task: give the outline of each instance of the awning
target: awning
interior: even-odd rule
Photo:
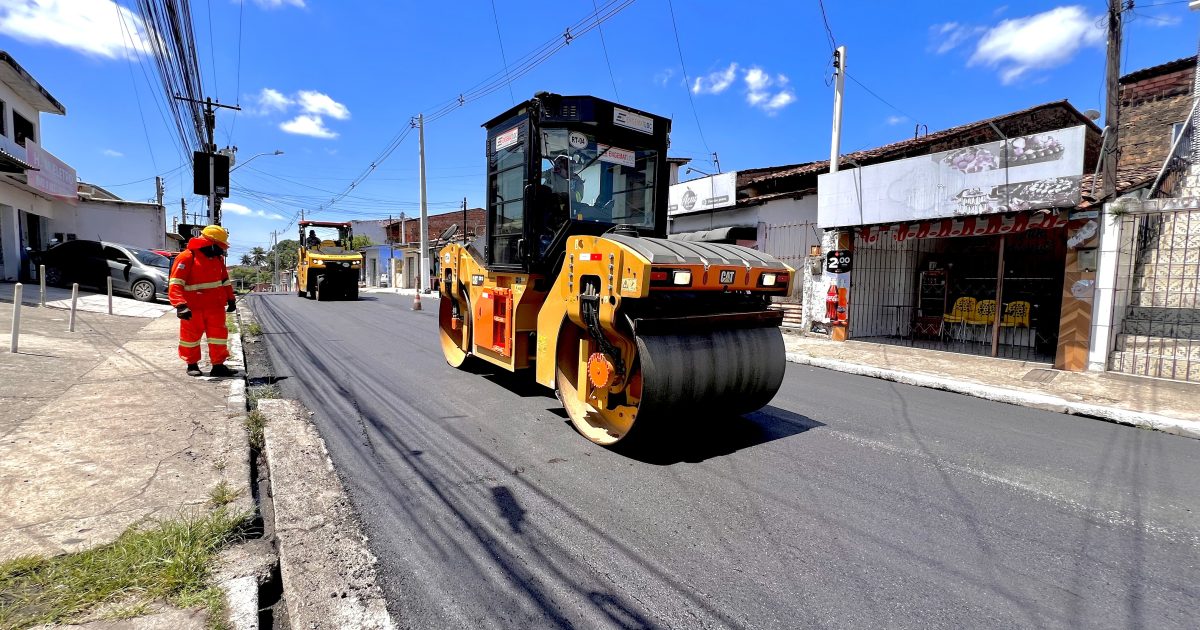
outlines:
[[[11,173],[23,173],[28,170],[36,170],[33,166],[22,160],[1,149],[0,150],[0,172]]]
[[[889,236],[896,241],[901,242],[911,238],[945,238],[950,237],[1013,234],[1035,229],[1052,229],[1066,226],[1068,222],[1068,213],[1064,210],[1051,212],[1043,211],[1029,211],[1007,215],[998,214],[957,218],[934,219],[911,223],[865,226],[858,228],[860,237],[864,243],[873,243],[885,236]]]
[[[732,226],[717,229],[671,234],[667,237],[671,240],[707,242],[730,243],[740,240],[757,240],[757,226]]]

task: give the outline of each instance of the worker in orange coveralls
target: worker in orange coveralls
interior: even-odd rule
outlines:
[[[175,258],[171,269],[168,294],[171,305],[175,307],[180,322],[179,355],[187,364],[187,374],[194,377],[203,375],[198,365],[201,355],[201,336],[206,334],[209,346],[209,357],[212,364],[210,376],[219,377],[233,376],[237,373],[224,365],[229,356],[228,347],[228,333],[225,313],[236,311],[236,301],[224,259],[228,246],[228,232],[222,226],[210,225],[202,230],[201,236],[190,239],[186,249]]]

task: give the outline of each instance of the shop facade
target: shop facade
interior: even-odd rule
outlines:
[[[1001,138],[991,142],[820,175],[818,189],[818,223],[828,233],[825,274],[826,327],[833,337],[1047,363],[1073,370],[1085,367],[1100,222],[1096,211],[1079,211],[1085,156],[1095,125],[1077,125],[1061,129]]]

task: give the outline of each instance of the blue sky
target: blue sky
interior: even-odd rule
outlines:
[[[301,207],[311,213],[349,185],[417,113],[431,111],[551,40],[606,1],[580,0],[533,3],[477,0],[437,3],[299,0],[196,0],[191,4],[206,93],[244,108],[218,114],[218,145],[237,145],[244,167],[236,172],[225,215],[236,255],[269,241],[272,229],[294,236],[292,219]],[[678,48],[668,0],[638,0],[507,87],[471,102],[426,126],[430,213],[455,209],[465,196],[472,207],[482,204],[484,181],[482,122],[539,90],[593,94],[673,118],[672,155],[693,158],[692,166],[712,173],[712,151],[725,171],[825,159],[829,153],[831,109],[830,44],[817,0],[720,2],[709,0],[673,0]],[[932,131],[1053,100],[1068,99],[1079,109],[1102,109],[1104,67],[1103,0],[1071,3],[825,0],[828,22],[837,43],[849,47],[843,153],[911,137],[918,123]],[[68,108],[68,116],[43,115],[43,145],[78,170],[80,177],[131,199],[152,199],[154,174],[165,174],[170,216],[178,216],[181,195],[194,210],[203,202],[190,194],[190,174],[167,119],[151,62],[126,44],[141,29],[132,0],[0,0],[0,44]],[[1127,18],[1123,73],[1196,53],[1197,19],[1183,0],[1141,0]],[[417,213],[417,141],[413,133],[349,196],[313,217],[330,219],[377,218]],[[284,151],[245,162],[251,155]]]

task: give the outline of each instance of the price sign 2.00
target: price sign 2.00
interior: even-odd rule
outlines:
[[[830,273],[846,273],[852,270],[852,252],[849,250],[832,250],[827,253],[826,260],[825,270]]]

